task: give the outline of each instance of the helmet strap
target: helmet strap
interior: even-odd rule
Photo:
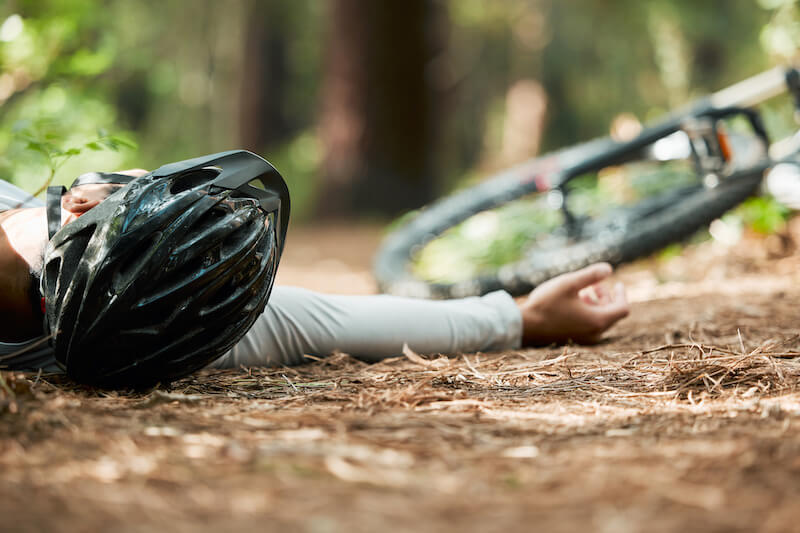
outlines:
[[[48,238],[52,239],[54,235],[58,232],[61,227],[61,198],[66,192],[66,188],[63,186],[52,186],[47,188],[46,197],[46,215],[48,231]]]

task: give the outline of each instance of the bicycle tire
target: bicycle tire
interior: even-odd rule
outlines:
[[[417,251],[445,231],[477,213],[496,207],[528,194],[547,189],[547,168],[553,158],[566,158],[578,162],[595,156],[614,145],[612,140],[600,139],[561,151],[553,155],[531,161],[431,205],[387,237],[379,249],[372,269],[382,292],[413,297],[441,299],[475,296],[502,289],[516,296],[526,293],[548,279],[599,261],[605,261],[617,265],[651,254],[669,244],[685,239],[743,201],[756,191],[769,162],[764,159],[726,177],[716,187],[708,188],[700,185],[637,222],[636,227],[597,239],[585,240],[564,248],[549,257],[540,257],[534,265],[529,257],[468,280],[449,283],[431,282],[415,277],[409,268],[410,262]]]

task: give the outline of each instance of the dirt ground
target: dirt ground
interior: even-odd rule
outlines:
[[[294,368],[205,372],[150,392],[112,393],[78,387],[59,377],[4,373],[0,403],[0,514],[3,531],[305,531],[309,532],[440,531],[800,531],[800,237],[800,220],[783,237],[749,238],[732,248],[706,242],[669,261],[648,260],[622,269],[618,277],[627,283],[633,314],[611,331],[606,342],[595,347],[563,346],[498,353],[421,357],[413,353],[370,366],[342,354]],[[331,292],[370,292],[369,260],[381,233],[376,228],[335,226],[292,231],[279,281]]]

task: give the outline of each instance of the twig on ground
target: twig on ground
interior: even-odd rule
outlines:
[[[159,390],[155,390],[142,401],[136,407],[141,409],[146,408],[151,408],[158,405],[172,402],[189,403],[196,403],[208,398],[206,396],[200,395],[193,395],[178,393],[173,393]]]

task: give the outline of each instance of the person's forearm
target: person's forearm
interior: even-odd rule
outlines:
[[[215,367],[297,364],[305,362],[304,354],[324,356],[338,350],[369,361],[374,361],[401,354],[403,343],[419,353],[456,353],[519,348],[521,336],[521,318],[519,310],[513,300],[507,293],[500,291],[482,297],[445,301],[435,301],[385,296],[339,296],[321,294],[299,288],[275,287],[267,308],[244,338],[230,352],[214,363]]]

